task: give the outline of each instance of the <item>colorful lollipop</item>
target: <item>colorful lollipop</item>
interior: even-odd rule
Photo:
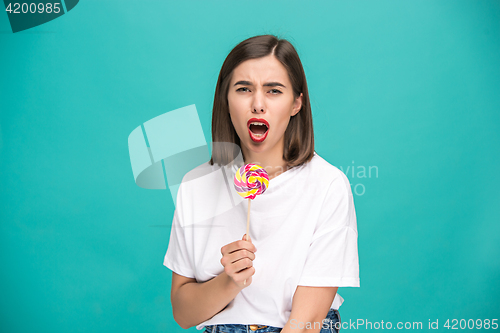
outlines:
[[[234,186],[239,195],[244,198],[248,198],[247,227],[246,232],[246,240],[248,240],[249,230],[249,223],[251,202],[256,196],[264,193],[269,185],[269,176],[263,167],[255,164],[246,164],[238,169],[234,178]],[[246,284],[246,279],[243,283]]]
[[[263,194],[269,185],[269,178],[267,173],[265,169],[258,165],[254,164],[246,164],[238,169],[235,175],[234,180],[234,185],[239,195],[244,198],[253,199],[259,194]]]

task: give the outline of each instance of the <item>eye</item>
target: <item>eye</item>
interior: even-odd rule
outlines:
[[[237,91],[245,91],[243,90],[241,89],[246,89],[248,92],[248,88],[246,87],[242,87],[236,90]]]
[[[281,94],[282,92],[280,90],[276,89],[271,89],[270,92],[271,90],[272,94]]]

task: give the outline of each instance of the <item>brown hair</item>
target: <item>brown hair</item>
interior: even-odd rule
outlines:
[[[244,61],[263,57],[273,54],[283,65],[287,70],[292,85],[294,98],[298,97],[302,92],[302,106],[300,111],[292,117],[284,134],[284,143],[283,158],[290,167],[298,166],[312,159],[314,152],[314,140],[312,115],[305,74],[299,57],[293,45],[288,41],[272,35],[261,35],[252,37],[243,41],[233,48],[226,58],[220,71],[216,87],[214,99],[212,121],[212,156],[210,162],[211,166],[215,163],[225,165],[233,161],[238,152],[223,144],[217,146],[216,142],[226,142],[233,143],[241,147],[239,138],[230,119],[228,103],[228,90],[234,69]]]

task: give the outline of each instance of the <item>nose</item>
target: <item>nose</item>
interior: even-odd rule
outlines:
[[[261,92],[257,92],[254,94],[253,105],[253,113],[264,113],[265,111],[264,99]]]

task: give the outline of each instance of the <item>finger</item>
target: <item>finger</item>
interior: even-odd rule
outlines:
[[[234,279],[233,280],[242,272],[247,269],[248,269],[247,264],[243,263],[240,262],[242,261],[238,261],[238,262],[230,264],[225,267],[225,272],[230,276]]]
[[[221,253],[223,256],[231,254],[239,250],[244,249],[245,249],[251,252],[256,252],[257,250],[254,244],[250,242],[243,240],[240,240],[233,242],[222,247],[221,249]]]
[[[247,286],[251,281],[251,277],[255,274],[255,269],[254,267],[250,267],[248,268],[235,274],[233,278],[233,280],[240,282],[247,280],[246,283]]]
[[[221,253],[222,255],[226,255],[232,253],[241,249],[244,248],[244,241],[242,240],[238,241],[235,241],[226,245],[221,248]]]
[[[255,245],[254,247],[253,243],[243,240],[239,240],[229,244],[227,253],[232,253],[239,250],[244,249],[248,250],[252,252],[255,252],[256,250]]]
[[[241,249],[225,256],[228,258],[226,259],[228,263],[233,263],[237,261],[245,258],[249,258],[250,260],[254,260],[255,258],[255,254],[252,252],[246,249]]]
[[[243,248],[253,252],[256,252],[257,250],[255,246],[251,241],[251,239],[250,237],[250,241],[245,241],[244,239],[236,242],[237,244],[236,246],[239,248]],[[245,236],[244,234],[243,239]]]
[[[253,252],[244,249],[236,251],[230,254],[226,254],[222,257],[220,261],[221,263],[224,267],[228,265],[230,265],[240,260],[247,258],[253,261],[255,258],[255,254],[251,253]]]
[[[245,269],[246,269],[253,266],[253,261],[248,258],[244,258],[242,259],[237,261],[231,264],[232,268],[234,268],[234,272],[238,273]]]

